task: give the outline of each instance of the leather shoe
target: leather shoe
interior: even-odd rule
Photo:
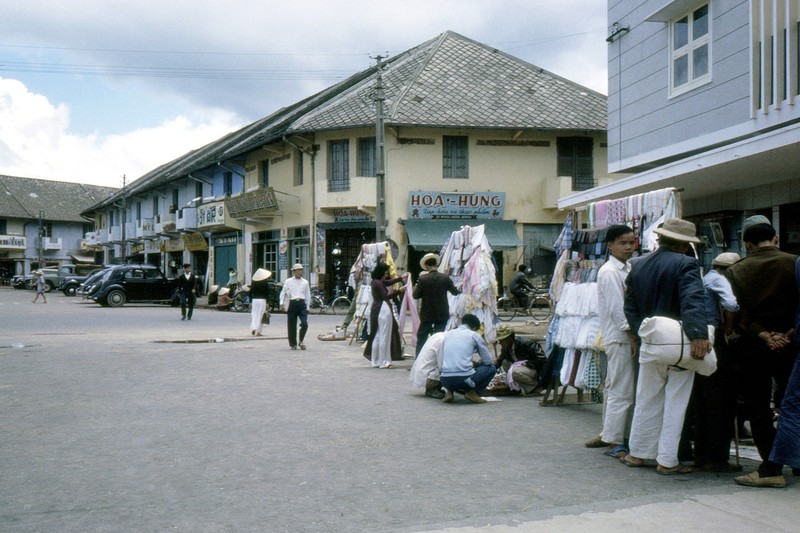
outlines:
[[[464,393],[464,398],[474,403],[486,403],[487,401],[479,396],[478,393],[473,390],[468,391]]]
[[[434,389],[432,390],[426,390],[425,395],[436,399],[443,399],[445,398],[445,394],[442,390]]]
[[[787,483],[783,475],[766,477],[761,477],[758,471],[754,471],[754,472],[734,478],[735,483],[745,486],[764,488],[785,488]]]
[[[445,403],[452,403],[454,400],[454,395],[452,391],[448,389],[445,389],[445,394],[442,400]]]

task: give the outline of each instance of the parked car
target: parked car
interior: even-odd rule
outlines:
[[[81,284],[94,275],[105,270],[105,268],[98,268],[93,270],[86,275],[77,275],[64,277],[58,287],[66,296],[74,296],[76,295]]]
[[[96,265],[86,265],[65,264],[55,267],[46,267],[40,269],[44,275],[46,287],[44,291],[49,292],[60,287],[65,280],[71,277],[79,276],[90,269],[96,269]],[[32,274],[14,276],[11,281],[11,285],[17,289],[33,289],[32,283],[33,279]]]
[[[176,286],[174,280],[166,278],[158,267],[150,265],[135,265],[127,264],[110,267],[103,275],[96,289],[88,296],[102,306],[120,307],[127,303],[169,303],[176,306],[179,302],[176,297]]]

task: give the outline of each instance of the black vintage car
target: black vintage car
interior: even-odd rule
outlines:
[[[177,306],[176,287],[174,280],[166,278],[158,267],[150,265],[137,265],[128,264],[111,267],[107,270],[99,283],[99,287],[89,297],[103,306],[120,307],[127,303],[169,303]]]

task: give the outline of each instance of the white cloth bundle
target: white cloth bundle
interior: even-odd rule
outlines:
[[[685,335],[681,322],[667,317],[656,316],[647,318],[642,322],[638,333],[642,341],[639,358],[640,363],[655,362],[661,364],[680,367],[689,370],[694,370],[701,375],[708,376],[714,373],[717,367],[716,353],[712,350],[701,360],[691,358],[691,342]],[[710,343],[714,344],[714,326],[708,326]]]

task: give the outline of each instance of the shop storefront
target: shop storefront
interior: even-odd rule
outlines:
[[[376,232],[376,225],[374,219],[369,213],[356,209],[334,209],[332,213],[334,221],[317,223],[317,256],[320,270],[324,270],[325,275],[320,277],[319,284],[329,299],[337,288],[343,293],[348,291],[348,279],[350,267],[357,259],[363,244],[375,242]]]
[[[523,244],[516,232],[516,220],[504,220],[505,206],[505,192],[463,192],[415,191],[409,193],[407,220],[403,221],[407,236],[408,249],[407,256],[407,268],[415,279],[420,270],[419,261],[426,252],[439,252],[452,233],[465,225],[473,226],[484,225],[486,237],[493,251],[492,256],[495,262],[499,286],[503,287],[503,278],[504,264],[503,251],[515,250]]]
[[[0,235],[0,279],[8,279],[15,275],[22,274],[24,270],[25,251],[27,247],[27,240],[25,236],[9,235]]]

